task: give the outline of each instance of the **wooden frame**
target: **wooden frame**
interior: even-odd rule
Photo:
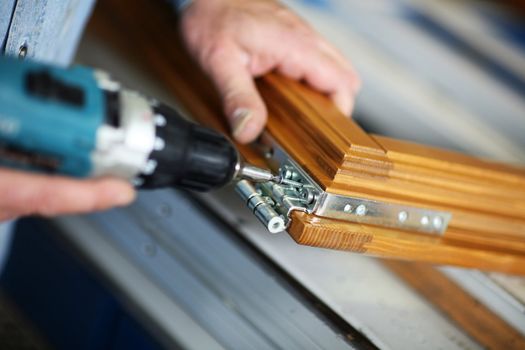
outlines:
[[[452,213],[452,219],[444,235],[440,236],[342,221],[294,211],[288,233],[300,244],[440,264],[449,264],[525,275],[525,169],[488,162],[460,154],[366,133],[354,122],[341,115],[327,98],[298,83],[274,74],[270,74],[258,80],[257,85],[268,107],[269,119],[266,131],[326,192],[444,211]],[[100,2],[96,18],[90,24],[91,32],[104,37],[125,52],[130,59],[157,77],[178,100],[183,108],[196,120],[228,133],[223,117],[220,101],[212,85],[188,56],[177,37],[177,26],[168,8],[162,9],[162,5],[144,0],[120,6],[117,1]],[[264,166],[265,160],[252,146],[240,146],[241,153],[248,161]]]

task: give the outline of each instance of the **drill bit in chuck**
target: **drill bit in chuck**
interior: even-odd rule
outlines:
[[[295,181],[283,178],[282,176],[272,174],[269,170],[260,168],[249,164],[242,164],[237,174],[237,179],[244,179],[249,180],[253,182],[273,182],[279,184],[291,186],[296,187],[303,187],[302,183]]]

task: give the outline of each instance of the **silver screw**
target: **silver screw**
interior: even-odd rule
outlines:
[[[286,166],[281,169],[280,174],[284,179],[292,180],[296,175],[296,173],[290,167]]]
[[[300,194],[303,199],[304,199],[307,204],[311,204],[312,203],[316,200],[317,194],[312,190],[308,188],[304,187],[302,189],[301,187]]]
[[[264,156],[266,159],[270,159],[274,156],[274,152],[273,148],[270,147],[263,152]]]
[[[404,223],[408,218],[408,212],[406,211],[401,211],[400,213],[399,211],[398,218],[399,222]]]
[[[361,205],[358,205],[355,211],[356,215],[361,216],[365,216],[367,212],[367,207],[363,204],[359,204]]]
[[[19,47],[18,56],[21,59],[25,58],[27,54],[28,50],[28,48],[26,44],[24,43]]]
[[[420,223],[424,226],[425,226],[429,225],[430,221],[429,217],[425,215],[421,218]]]
[[[343,209],[344,212],[351,212],[353,208],[351,204],[346,204]]]
[[[435,216],[437,217],[434,217],[432,222],[434,227],[436,230],[440,230],[442,228],[444,221],[443,223],[443,218],[439,216]]]

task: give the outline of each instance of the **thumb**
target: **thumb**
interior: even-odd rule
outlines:
[[[229,50],[229,52],[223,51],[224,55],[217,55],[208,61],[209,65],[207,69],[221,96],[225,113],[231,127],[233,137],[240,143],[247,143],[255,140],[259,135],[263,129],[267,119],[267,111],[263,101],[257,90],[252,76],[248,68],[248,58],[246,54],[239,50]]]

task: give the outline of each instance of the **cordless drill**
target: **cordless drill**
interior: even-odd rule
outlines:
[[[178,111],[134,91],[124,89],[105,72],[87,67],[77,66],[67,69],[4,57],[0,59],[0,167],[6,167],[78,177],[116,176],[131,181],[139,188],[154,188],[172,186],[204,191],[224,186],[233,180],[246,178],[255,182],[273,181],[281,183],[287,181],[266,170],[243,163],[234,145],[223,135],[211,129],[200,126],[183,118]]]

